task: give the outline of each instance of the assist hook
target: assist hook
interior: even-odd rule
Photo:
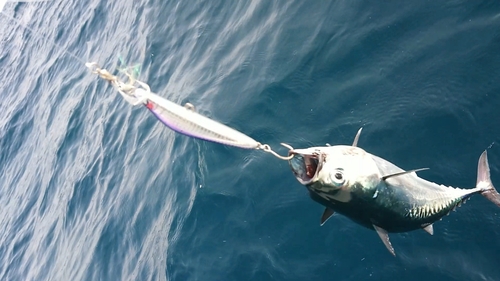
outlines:
[[[124,71],[124,74],[128,77],[129,81],[127,83],[123,82],[120,78],[112,74],[107,70],[102,68],[95,62],[90,62],[86,63],[86,67],[90,69],[92,73],[96,74],[100,77],[114,86],[126,101],[133,105],[137,105],[143,103],[144,98],[141,95],[138,90],[138,88],[141,88],[148,93],[152,93],[151,92],[149,85],[136,79],[133,74]]]
[[[108,71],[106,69],[102,69],[96,62],[88,62],[84,65],[86,65],[86,67],[90,69],[92,73],[97,74],[103,79],[111,83],[115,83],[119,80],[117,76],[113,75]]]

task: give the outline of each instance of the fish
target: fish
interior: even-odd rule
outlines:
[[[361,132],[360,128],[352,145],[341,145],[313,147],[302,149],[293,149],[289,151],[289,156],[294,156],[289,161],[290,167],[296,179],[307,188],[312,199],[325,207],[320,222],[321,226],[335,213],[345,216],[358,224],[375,231],[391,254],[397,256],[389,238],[389,233],[399,233],[422,229],[433,236],[433,224],[454,210],[475,194],[481,194],[500,208],[500,195],[491,182],[486,149],[481,155],[478,162],[476,187],[467,189],[451,187],[431,182],[417,176],[417,172],[428,169],[424,168],[409,170],[405,170],[382,158],[367,152],[357,145]]]

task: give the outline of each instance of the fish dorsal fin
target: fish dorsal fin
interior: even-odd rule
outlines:
[[[373,224],[373,226],[379,236],[386,247],[393,256],[396,256],[394,248],[393,248],[389,239],[388,232],[384,229]]]
[[[358,131],[356,135],[352,145],[353,147],[357,147],[357,145],[361,131],[362,131],[362,126]]]
[[[322,226],[334,213],[334,211],[333,210],[329,208],[325,208],[325,209],[321,217],[321,220],[320,225]]]
[[[434,225],[430,224],[428,225],[424,227],[423,226],[423,230],[424,230],[431,235],[433,235],[433,226]]]
[[[399,176],[415,172],[426,170],[430,169],[428,168],[418,168],[420,169],[416,169],[400,172],[383,176],[382,179],[383,180],[385,180],[391,177]]]

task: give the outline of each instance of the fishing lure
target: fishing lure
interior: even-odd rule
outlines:
[[[252,138],[240,132],[221,123],[211,119],[196,112],[193,105],[189,103],[183,106],[174,103],[151,92],[149,85],[145,83],[135,79],[134,75],[125,70],[123,71],[129,80],[127,84],[105,69],[102,69],[96,62],[86,63],[86,65],[91,71],[110,83],[129,104],[136,105],[143,104],[158,120],[171,129],[177,132],[191,137],[222,144],[247,149],[258,149],[272,154],[278,158],[284,160],[289,160],[294,156],[282,156],[273,151],[269,145],[258,142]],[[288,144],[280,143],[287,148],[293,150]]]

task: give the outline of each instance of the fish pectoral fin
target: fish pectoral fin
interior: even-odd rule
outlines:
[[[333,210],[329,208],[325,208],[325,209],[321,217],[321,220],[320,225],[322,226],[334,213],[334,211]]]
[[[399,176],[415,172],[426,170],[430,169],[428,168],[418,168],[420,169],[416,169],[400,172],[383,176],[381,177],[383,178],[380,179],[385,180],[391,177]]]
[[[362,130],[362,126],[358,131],[356,135],[352,145],[353,147],[357,147],[357,145],[359,138],[360,135]]]
[[[386,247],[393,256],[396,256],[394,248],[393,248],[389,239],[388,232],[384,229],[373,224],[373,226],[379,236]]]
[[[423,230],[424,230],[431,235],[433,235],[433,225],[431,224],[428,225],[424,227],[423,225]]]

